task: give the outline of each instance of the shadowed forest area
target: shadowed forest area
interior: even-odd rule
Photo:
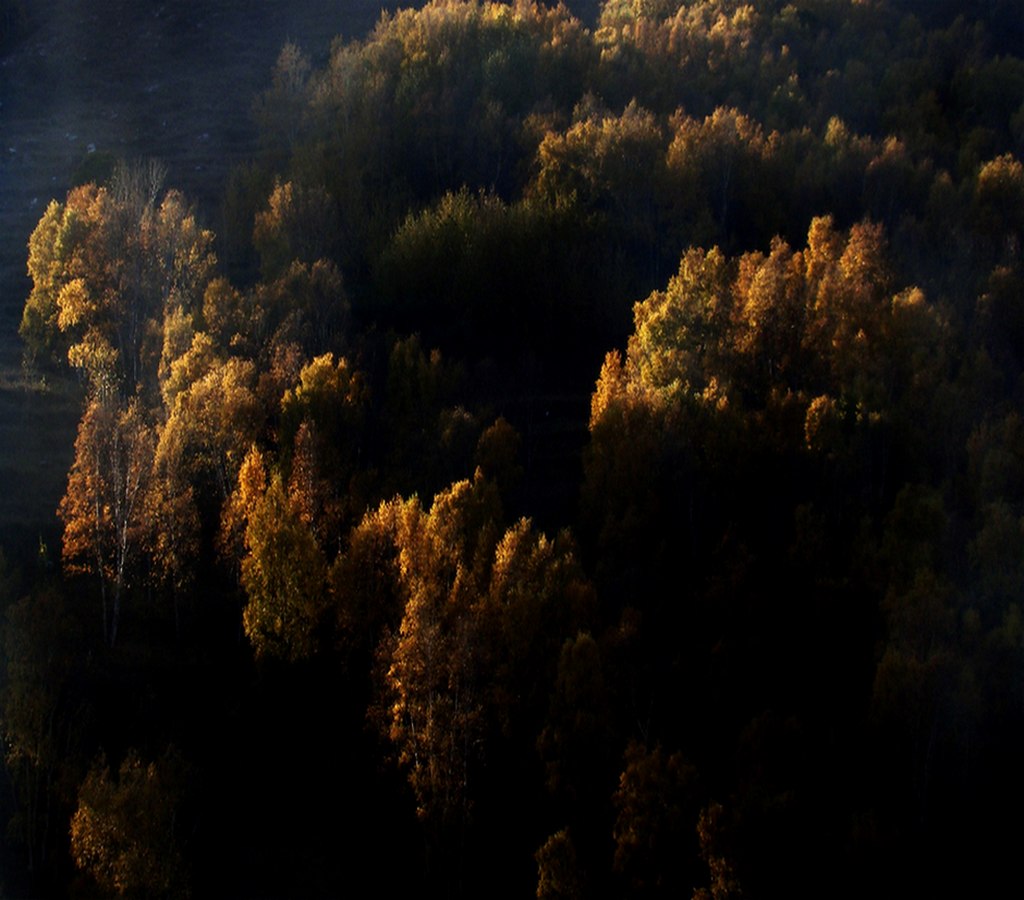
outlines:
[[[577,6],[438,1],[389,13],[357,3],[0,1],[4,158],[0,163],[0,540],[0,897],[335,896],[342,894],[580,898],[977,895],[1012,882],[1022,832],[1011,811],[1024,797],[1024,25],[1016,0],[617,0]]]

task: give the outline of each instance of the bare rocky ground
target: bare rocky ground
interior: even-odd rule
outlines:
[[[326,57],[333,36],[357,37],[373,26],[385,4],[374,0],[34,0],[31,27],[0,58],[0,545],[25,547],[56,539],[55,511],[71,460],[80,400],[76,387],[23,370],[17,327],[30,284],[25,274],[28,238],[50,200],[63,198],[76,172],[103,154],[125,159],[158,158],[168,167],[168,184],[181,189],[199,205],[200,215],[213,227],[227,172],[252,154],[256,135],[250,114],[253,97],[269,84],[271,69],[283,43],[296,41],[316,62]]]

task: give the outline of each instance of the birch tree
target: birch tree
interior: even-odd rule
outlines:
[[[146,500],[151,478],[155,439],[153,430],[146,420],[137,400],[123,407],[113,400],[92,399],[80,422],[67,489],[57,512],[64,524],[62,554],[66,571],[94,575],[99,582],[104,639],[112,646],[116,643],[124,597],[135,583],[147,525]]]

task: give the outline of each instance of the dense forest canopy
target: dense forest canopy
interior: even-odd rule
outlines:
[[[708,898],[980,892],[1009,880],[1021,831],[993,813],[1024,798],[1024,162],[1024,21],[1015,2],[611,0],[596,8],[437,0],[382,16],[370,34],[316,55],[288,42],[251,108],[261,139],[227,181],[219,209],[201,208],[169,184],[159,161],[122,161],[46,205],[27,244],[31,284],[20,326],[27,367],[79,385],[82,412],[59,516],[63,540],[34,559],[0,558],[2,813],[9,824],[0,891],[43,896],[334,895],[362,884],[443,896]],[[20,4],[3,4],[4,39],[22,25]]]

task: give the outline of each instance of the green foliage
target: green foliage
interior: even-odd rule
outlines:
[[[503,504],[507,507],[509,498],[514,496],[524,474],[518,459],[521,442],[519,434],[503,417],[499,418],[484,430],[477,443],[474,460],[484,476],[494,483],[501,493]]]
[[[317,626],[323,609],[326,585],[326,564],[313,536],[285,489],[279,476],[274,474],[263,494],[252,499],[245,529],[246,554],[241,563],[241,582],[249,599],[242,614],[245,631],[257,657],[277,657],[294,660],[310,656],[316,649]]]
[[[294,432],[301,421],[313,422],[327,444],[337,444],[358,430],[357,418],[365,390],[359,373],[352,370],[348,361],[342,357],[335,364],[333,354],[328,353],[315,358],[301,370],[297,387],[286,391],[281,400],[282,414],[287,432]]]
[[[281,448],[291,456],[289,491],[300,509],[303,520],[325,544],[330,544],[333,536],[340,538],[342,523],[348,524],[361,514],[366,504],[365,489],[361,489],[359,467],[366,436],[365,418],[367,403],[366,390],[361,373],[353,371],[344,357],[335,364],[331,353],[316,358],[301,370],[298,385],[284,393],[281,402]]]
[[[308,83],[311,67],[310,61],[297,44],[289,41],[282,47],[272,74],[272,87],[255,99],[253,107],[254,116],[273,154],[283,156],[293,149],[298,138],[305,114],[308,100]]]
[[[1020,212],[1024,206],[1024,165],[1012,155],[1007,154],[983,164],[978,172],[974,198],[974,213],[979,231],[986,236],[996,241],[1002,240],[1018,249],[1024,237],[1024,215]]]
[[[603,211],[617,226],[651,227],[651,206],[663,187],[663,174],[659,170],[663,164],[666,140],[656,116],[632,101],[619,117],[599,108],[591,97],[591,104],[578,106],[574,114],[575,122],[564,134],[548,132],[538,149],[539,170],[535,189],[554,206],[578,201],[585,211]]]
[[[307,188],[289,182],[277,184],[269,197],[268,208],[256,214],[253,236],[253,243],[260,256],[262,276],[268,281],[285,273],[294,261],[309,264],[331,255],[329,243],[338,230],[330,197],[323,188]]]
[[[327,66],[306,76],[302,57],[291,47],[282,52],[273,88],[257,104],[267,141],[276,153],[294,145],[292,181],[324,185],[342,214],[343,259],[361,269],[370,260],[363,254],[379,247],[405,215],[412,200],[419,206],[467,184],[472,190],[494,188],[506,196],[520,183],[533,148],[521,125],[531,111],[551,108],[572,109],[594,55],[585,31],[566,9],[527,4],[439,2],[382,16],[373,33],[363,42],[337,43]]]
[[[533,258],[532,248],[540,252],[540,237],[544,225],[541,212],[525,206],[510,207],[493,195],[481,194],[473,198],[465,188],[457,194],[447,193],[436,206],[406,219],[381,256],[380,279],[384,301],[393,307],[392,321],[405,330],[416,322],[427,326],[427,338],[462,356],[503,351],[522,330],[521,317],[536,318],[531,294],[540,272],[521,269],[520,260]]]
[[[767,136],[758,122],[736,109],[719,107],[701,121],[678,116],[666,159],[669,182],[676,195],[686,199],[680,218],[694,217],[688,237],[696,244],[716,239],[731,243],[747,244],[752,236],[777,234],[784,225],[784,221],[771,219],[783,201],[774,191],[784,183],[779,159],[781,138],[776,132]]]
[[[382,488],[385,495],[397,492],[436,491],[464,474],[470,467],[472,454],[479,427],[472,413],[457,401],[465,389],[465,374],[462,367],[451,362],[436,349],[426,350],[418,335],[389,341],[386,370],[379,376],[374,411]]]

